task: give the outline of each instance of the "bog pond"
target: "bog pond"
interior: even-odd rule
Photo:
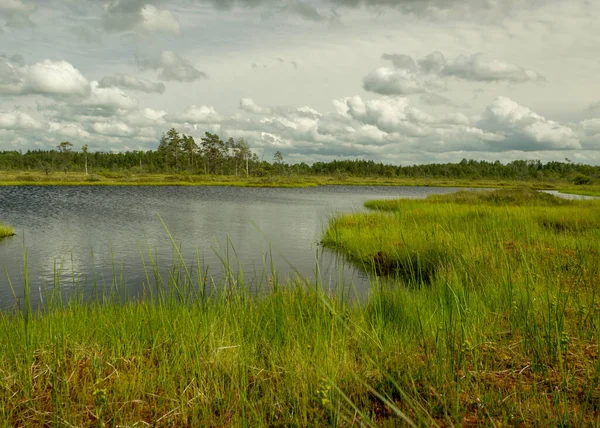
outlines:
[[[155,282],[155,271],[167,282],[173,265],[180,265],[181,257],[190,271],[218,282],[228,266],[235,273],[242,269],[247,286],[258,288],[268,283],[274,269],[281,281],[297,275],[333,287],[343,283],[359,294],[365,293],[370,285],[367,276],[334,253],[319,247],[319,241],[329,219],[338,213],[364,211],[363,204],[368,199],[399,198],[423,198],[428,195],[455,192],[457,188],[415,187],[330,186],[311,188],[173,187],[32,187],[0,187],[0,219],[14,228],[17,236],[0,240],[0,308],[5,309],[15,305],[11,282],[17,298],[22,298],[26,276],[31,290],[31,299],[34,306],[43,301],[46,291],[57,285],[66,296],[73,290],[87,290],[113,287],[115,282],[127,296],[139,296]]]

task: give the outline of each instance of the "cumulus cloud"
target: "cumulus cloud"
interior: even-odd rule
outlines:
[[[165,85],[160,82],[152,82],[145,79],[120,74],[113,76],[109,76],[102,78],[99,82],[99,88],[116,87],[148,93],[164,93],[165,89]]]
[[[160,10],[151,4],[147,4],[141,9],[140,13],[142,18],[141,26],[146,30],[153,32],[157,31],[160,32],[168,32],[176,34],[181,34],[180,26],[178,21],[170,11],[166,10]]]
[[[134,133],[133,129],[128,126],[128,125],[121,121],[111,121],[109,122],[97,122],[92,124],[91,128],[95,133],[109,136],[120,137],[131,137]]]
[[[221,122],[222,118],[212,106],[203,106],[190,105],[182,114],[169,115],[166,119],[178,123],[204,124]]]
[[[90,88],[88,95],[82,98],[67,102],[63,101],[46,105],[40,105],[38,109],[57,121],[77,119],[81,122],[86,121],[94,117],[109,117],[126,114],[137,109],[138,101],[127,94],[119,88],[111,87],[101,87],[97,81],[92,81],[89,86]]]
[[[460,55],[452,61],[447,61],[442,53],[435,51],[416,61],[410,56],[405,54],[385,54],[381,57],[392,62],[395,68],[382,67],[370,72],[363,80],[363,86],[365,90],[384,95],[402,95],[422,93],[428,88],[444,89],[446,78],[455,78],[467,81],[484,82],[498,82],[521,83],[529,81],[544,81],[543,76],[536,72],[517,65],[494,59],[489,59],[479,52],[468,56]]]
[[[164,32],[178,34],[181,32],[179,22],[171,12],[167,10],[158,9],[153,3],[157,1],[147,0],[111,0],[105,6],[102,21],[103,27],[108,31],[120,32],[125,31],[135,31]]]
[[[136,61],[139,68],[143,70],[147,69],[151,69],[160,71],[158,78],[165,81],[191,82],[196,80],[209,78],[207,74],[195,68],[191,63],[172,51],[167,50],[161,52],[159,56],[143,57],[137,56]]]
[[[41,123],[26,113],[15,111],[17,112],[4,112],[0,111],[0,129],[12,130],[16,130],[31,129],[41,128]]]
[[[501,143],[504,149],[511,148],[525,151],[538,150],[561,149],[565,150],[578,149],[582,147],[573,129],[551,120],[546,119],[527,108],[505,97],[498,97],[484,112],[481,119],[477,124],[479,128],[502,135],[503,139]]]
[[[48,129],[50,133],[56,134],[59,136],[65,137],[73,139],[84,139],[90,138],[90,133],[85,130],[80,124],[67,122],[55,122],[51,121],[48,125]]]
[[[266,113],[270,113],[271,111],[270,109],[262,107],[258,105],[250,98],[243,98],[240,100],[239,107],[240,109],[249,113],[261,114]]]
[[[499,60],[486,58],[482,53],[478,53],[468,56],[460,55],[451,62],[447,63],[441,71],[442,75],[455,77],[461,79],[474,81],[493,82],[503,81],[514,83],[520,83],[530,81],[539,81],[544,79],[540,74],[532,70],[526,69],[518,65],[509,63]]]
[[[417,72],[417,66],[414,60],[411,56],[404,54],[386,54],[388,53],[382,55],[382,59],[391,61],[395,68],[407,70],[413,72]]]
[[[10,60],[0,61],[0,93],[19,95],[40,94],[54,96],[84,96],[89,93],[90,87],[88,80],[72,65],[65,61],[54,61],[47,59],[29,66],[23,65],[18,61]]]
[[[380,67],[363,78],[363,86],[365,90],[383,95],[405,95],[425,92],[426,88],[439,88],[444,85],[435,79],[420,75],[405,69],[394,69],[386,67]]]
[[[446,64],[446,60],[443,54],[438,51],[434,51],[429,54],[423,58],[418,60],[418,63],[422,71],[426,73],[439,74],[443,69]]]

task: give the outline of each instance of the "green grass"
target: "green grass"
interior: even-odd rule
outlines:
[[[11,236],[15,235],[14,231],[10,226],[4,225],[1,221],[0,223],[0,239]]]
[[[219,285],[221,292],[208,293],[211,280],[203,271],[175,265],[163,283],[154,265],[149,265],[144,295],[135,300],[122,300],[118,283],[95,299],[84,300],[78,292],[69,299],[60,299],[60,284],[43,292],[46,309],[31,308],[28,280],[14,289],[17,296],[24,287],[17,311],[0,313],[0,419],[7,426],[134,426],[394,426],[531,425],[600,425],[600,365],[598,354],[600,316],[599,279],[599,205],[593,201],[561,201],[521,190],[511,193],[454,194],[421,201],[407,200],[375,204],[390,211],[347,215],[333,219],[323,238],[326,244],[339,249],[369,269],[387,262],[389,277],[373,277],[370,296],[363,302],[347,300],[345,293],[325,291],[320,286],[298,279],[280,283],[276,273],[271,273],[262,290],[252,290],[242,275],[229,272]]]
[[[371,201],[365,204],[377,212],[345,215],[332,219],[323,239],[323,245],[336,249],[367,270],[386,275],[394,284],[381,292],[367,307],[377,302],[385,323],[401,328],[400,343],[412,343],[414,355],[418,358],[416,343],[421,342],[420,352],[439,365],[440,377],[432,386],[454,384],[457,395],[454,409],[468,409],[466,404],[474,389],[488,398],[477,414],[488,421],[531,424],[538,418],[551,424],[598,424],[599,375],[598,346],[600,314],[599,286],[600,254],[600,201],[570,201],[523,188],[515,190],[469,192],[432,196],[424,200]],[[424,362],[419,374],[429,378],[432,369]],[[513,402],[507,408],[505,400]]]
[[[67,174],[56,172],[45,174],[41,172],[21,171],[0,171],[0,186],[16,186],[39,185],[64,186],[225,186],[252,187],[310,187],[326,185],[427,186],[455,187],[512,188],[520,185],[524,182],[514,181],[458,179],[449,179],[366,177],[355,177],[342,175],[330,176],[279,175],[259,177],[253,176],[248,177],[219,175],[196,175],[187,173],[159,174],[123,172],[102,172],[86,175],[80,172],[71,172]],[[534,188],[545,189],[558,189],[557,183],[543,182],[529,182]]]

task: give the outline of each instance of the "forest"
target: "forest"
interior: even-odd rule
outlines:
[[[294,175],[305,176],[364,177],[459,179],[519,180],[552,181],[569,181],[579,185],[591,184],[600,180],[600,167],[576,163],[566,159],[562,162],[555,161],[543,163],[539,160],[517,160],[506,163],[464,159],[457,163],[437,163],[403,166],[359,159],[316,162],[311,165],[303,163],[287,164],[281,151],[276,151],[271,159],[267,160],[258,156],[244,139],[222,141],[219,135],[206,132],[198,144],[193,137],[178,132],[174,127],[161,136],[156,150],[115,152],[89,151],[87,145],[78,149],[70,141],[63,141],[54,150],[0,151],[0,171],[37,171],[48,174],[56,172],[92,172],[96,173],[110,171],[140,173],[179,173],[242,176]]]

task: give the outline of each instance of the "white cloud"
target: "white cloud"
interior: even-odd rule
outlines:
[[[390,95],[394,94],[403,95],[419,93],[425,92],[426,82],[422,77],[405,69],[393,69],[386,67],[381,67],[369,73],[363,80],[363,86],[365,90],[384,95]]]
[[[466,80],[488,82],[495,82],[502,81],[514,83],[520,83],[530,81],[540,81],[545,79],[540,74],[535,71],[524,68],[518,65],[505,62],[500,60],[486,58],[482,53],[478,53],[468,56],[460,55],[451,62],[447,63],[439,74],[446,76],[450,76]]]
[[[97,122],[92,124],[91,128],[95,133],[105,135],[119,137],[129,137],[133,135],[134,131],[126,124],[120,121],[112,121],[108,122]]]
[[[573,149],[580,149],[581,145],[574,131],[570,128],[551,120],[546,119],[527,108],[505,97],[498,97],[493,103],[486,108],[478,125],[481,129],[503,135],[504,139],[501,143],[505,149],[510,148],[527,151],[531,150],[558,149],[566,150]]]
[[[204,124],[220,122],[223,118],[216,111],[213,107],[201,105],[203,106],[190,105],[182,114],[174,115],[169,115],[166,119],[178,123]]]
[[[169,81],[190,82],[208,78],[207,74],[195,68],[191,63],[172,51],[167,50],[161,52],[159,56],[141,57],[135,57],[139,68],[143,70],[148,69],[160,70],[158,77],[161,80]]]
[[[91,84],[91,90],[90,97],[82,103],[83,106],[96,107],[103,110],[107,110],[111,112],[116,112],[120,110],[128,111],[137,108],[138,101],[128,95],[120,89],[111,87],[105,88],[100,87],[98,81],[93,81]]]
[[[61,137],[65,137],[75,139],[86,139],[90,137],[89,132],[82,128],[82,126],[76,123],[62,122],[49,122],[49,131]]]
[[[270,113],[271,111],[270,109],[262,107],[258,105],[250,98],[243,98],[240,100],[239,107],[240,109],[249,113],[261,114],[266,113]]]
[[[41,123],[26,113],[20,112],[0,112],[0,129],[12,130],[23,129],[34,129],[41,128]]]
[[[177,34],[181,34],[179,22],[171,12],[167,10],[160,10],[150,4],[146,4],[141,10],[142,23],[141,24],[144,29],[153,32],[158,31]]]
[[[101,79],[98,86],[102,88],[112,87],[116,87],[138,91],[148,93],[164,93],[165,89],[165,85],[160,82],[152,82],[148,80],[131,76],[120,74],[113,76],[108,76]]]
[[[53,96],[84,96],[89,93],[90,87],[88,80],[72,65],[65,61],[54,61],[47,59],[29,66],[20,66],[14,62],[4,61],[0,64],[0,93],[19,95],[38,94]]]
[[[159,9],[152,3],[157,3],[157,1],[151,0],[110,0],[105,4],[102,19],[103,26],[107,31],[120,32],[126,31],[147,32],[151,33],[160,32],[171,33],[179,35],[181,32],[179,21],[169,10]]]
[[[435,51],[422,58],[416,63],[411,56],[404,54],[384,54],[382,58],[391,61],[395,68],[381,67],[367,74],[363,80],[363,86],[365,90],[384,95],[406,95],[423,93],[432,88],[445,89],[446,84],[445,79],[451,77],[465,81],[522,83],[529,81],[544,81],[544,77],[538,73],[520,66],[495,59],[490,59],[480,53],[473,54],[469,56],[460,55],[452,61],[448,62],[442,53]],[[430,96],[428,100],[433,100]]]

